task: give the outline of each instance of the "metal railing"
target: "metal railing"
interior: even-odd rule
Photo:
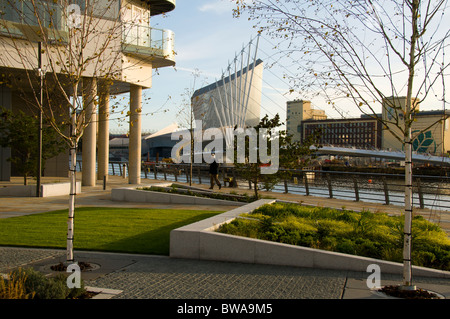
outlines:
[[[125,50],[134,52],[137,51],[156,55],[167,58],[174,58],[174,35],[173,31],[164,29],[159,29],[133,23],[129,23],[123,22],[123,42]]]
[[[291,170],[290,178],[276,184],[272,191],[312,196],[380,203],[388,205],[390,204],[404,206],[404,174],[395,174],[306,170]],[[443,210],[450,210],[450,177],[440,176],[413,175],[413,207]],[[188,164],[177,164],[153,163],[142,165],[142,178],[171,181],[188,182],[190,177]],[[250,188],[255,187],[244,179],[237,168],[221,166],[218,176],[225,185],[241,188]],[[209,184],[208,165],[193,164],[192,184]],[[109,174],[123,176],[128,176],[128,162],[110,162]],[[265,186],[261,182],[257,187],[263,191]]]

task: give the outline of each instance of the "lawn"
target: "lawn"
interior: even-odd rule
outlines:
[[[320,249],[398,262],[402,262],[403,236],[403,216],[392,216],[382,213],[358,212],[317,207],[311,207],[280,203],[265,205],[246,215],[220,227],[218,231],[224,233]],[[414,216],[412,224],[412,260],[415,265],[445,270],[450,270],[450,240],[445,232],[436,224],[429,222],[420,216]]]
[[[85,207],[77,208],[75,213],[74,240],[74,250],[85,250],[117,252],[169,255],[169,235],[171,230],[222,213],[217,211],[156,209],[136,209]],[[68,210],[63,210],[10,218],[0,219],[0,245],[7,246],[41,247],[50,248],[66,248],[66,240]]]

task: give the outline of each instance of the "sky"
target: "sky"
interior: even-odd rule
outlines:
[[[220,78],[222,72],[249,41],[257,35],[252,23],[245,18],[234,18],[232,12],[234,5],[228,0],[177,0],[175,10],[164,16],[152,17],[151,25],[155,28],[172,30],[175,34],[176,66],[159,69],[153,73],[152,88],[143,91],[143,109],[142,132],[156,131],[164,128],[175,122],[182,122],[182,117],[177,115],[186,97],[186,91],[191,92],[204,86],[213,83]],[[287,97],[283,95],[290,90],[287,82],[282,80],[282,70],[264,70],[263,81],[261,116],[267,115],[273,116],[277,113],[285,117],[286,111],[286,102],[300,96],[291,95]],[[267,39],[260,39],[258,55],[266,64],[272,62],[269,57],[273,44]],[[126,133],[129,125],[123,121],[111,121],[110,126],[112,132]],[[194,78],[194,72],[198,72],[199,76]]]
[[[245,15],[239,18],[234,18],[232,11],[236,4],[229,0],[176,0],[176,9],[167,14],[152,17],[151,24],[153,28],[173,30],[175,36],[176,66],[158,69],[153,72],[152,88],[143,90],[142,132],[155,132],[164,128],[175,122],[183,122],[183,116],[177,115],[182,107],[187,107],[186,103],[194,91],[219,79],[228,65],[241,50],[257,33],[253,26],[254,22],[248,20]],[[276,41],[263,34],[260,38],[257,58],[264,61],[261,114],[262,118],[266,113],[271,117],[278,113],[284,122],[286,115],[286,102],[295,99],[309,99],[302,96],[297,92],[289,93],[290,86],[287,80],[283,79],[283,75],[286,71],[283,65],[291,65],[299,61],[280,62],[268,68],[274,62],[273,57]],[[324,101],[312,99],[312,108],[324,110],[329,118],[340,118],[341,115]],[[111,133],[127,133],[129,124],[123,120],[111,120],[110,125]],[[361,113],[355,108],[345,108],[345,117],[359,117]],[[421,105],[421,110],[427,109],[427,105]],[[118,113],[110,118],[121,117]],[[433,105],[430,109],[440,108]],[[194,73],[199,73],[198,77],[194,77]]]

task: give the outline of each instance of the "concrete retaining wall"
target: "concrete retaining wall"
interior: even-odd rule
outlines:
[[[275,200],[260,200],[216,216],[173,230],[170,234],[170,256],[174,258],[181,258],[235,262],[280,265],[328,269],[347,270],[351,271],[366,272],[368,265],[375,264],[379,266],[382,273],[401,274],[403,270],[403,264],[375,259],[291,245],[224,234],[215,232],[220,225],[230,222],[241,214],[250,212],[263,205],[275,202]],[[443,271],[420,267],[413,267],[413,275],[450,278],[450,272]]]
[[[20,185],[16,186],[9,186],[0,188],[0,196],[21,197],[32,197],[36,196],[36,185]],[[41,184],[41,197],[61,196],[70,194],[70,183],[52,183],[48,184]],[[77,188],[76,192],[81,194],[81,182],[77,182]]]
[[[246,203],[240,202],[208,198],[168,193],[155,191],[139,190],[134,187],[130,187],[128,188],[119,188],[111,190],[111,199],[114,201],[141,202],[156,203],[179,204],[208,205],[219,205],[240,206],[244,206]],[[139,187],[148,187],[152,186],[161,187],[170,187],[172,183],[166,183],[162,184],[154,184],[146,186],[144,185]]]

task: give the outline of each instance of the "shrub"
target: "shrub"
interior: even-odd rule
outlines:
[[[50,278],[46,277],[41,273],[30,268],[23,270],[27,278],[25,282],[25,286],[26,290],[31,292],[35,292],[34,299],[65,299],[69,294],[69,289],[67,286],[65,278],[63,275],[59,275],[54,278]]]
[[[238,236],[242,236],[252,238],[258,238],[259,228],[258,221],[254,221],[241,219],[236,219],[231,222],[223,225],[219,228],[220,232],[224,233]]]
[[[403,227],[404,221],[402,216],[390,216],[384,213],[358,212],[317,207],[310,207],[293,204],[276,203],[264,205],[246,216],[254,218],[253,222],[232,222],[230,226],[220,228],[221,232],[242,235],[251,233],[253,238],[268,240],[314,248],[325,249],[345,253],[398,262],[402,262],[403,238]],[[415,216],[412,222],[413,237],[412,242],[412,259],[414,265],[435,268],[445,270],[450,270],[450,241],[447,235],[439,226],[428,221],[420,216]]]
[[[46,277],[41,273],[30,268],[26,269],[18,268],[10,273],[10,278],[5,285],[4,280],[0,280],[0,299],[60,299],[77,298],[86,292],[83,281],[80,288],[68,289],[66,281],[66,276],[63,274],[59,274],[54,277]]]
[[[342,253],[355,255],[356,253],[355,245],[354,242],[348,239],[343,239],[343,240],[336,244],[336,251]]]
[[[12,273],[12,272],[8,274],[8,279],[4,279],[4,278],[0,276],[0,299],[32,299],[34,296],[34,292],[28,293],[25,286],[25,282],[27,278],[26,274],[20,269],[18,272]]]
[[[380,259],[383,255],[382,252],[383,248],[379,243],[366,239],[362,238],[358,238],[356,241],[357,246],[356,251],[357,249],[357,255],[374,258]]]

